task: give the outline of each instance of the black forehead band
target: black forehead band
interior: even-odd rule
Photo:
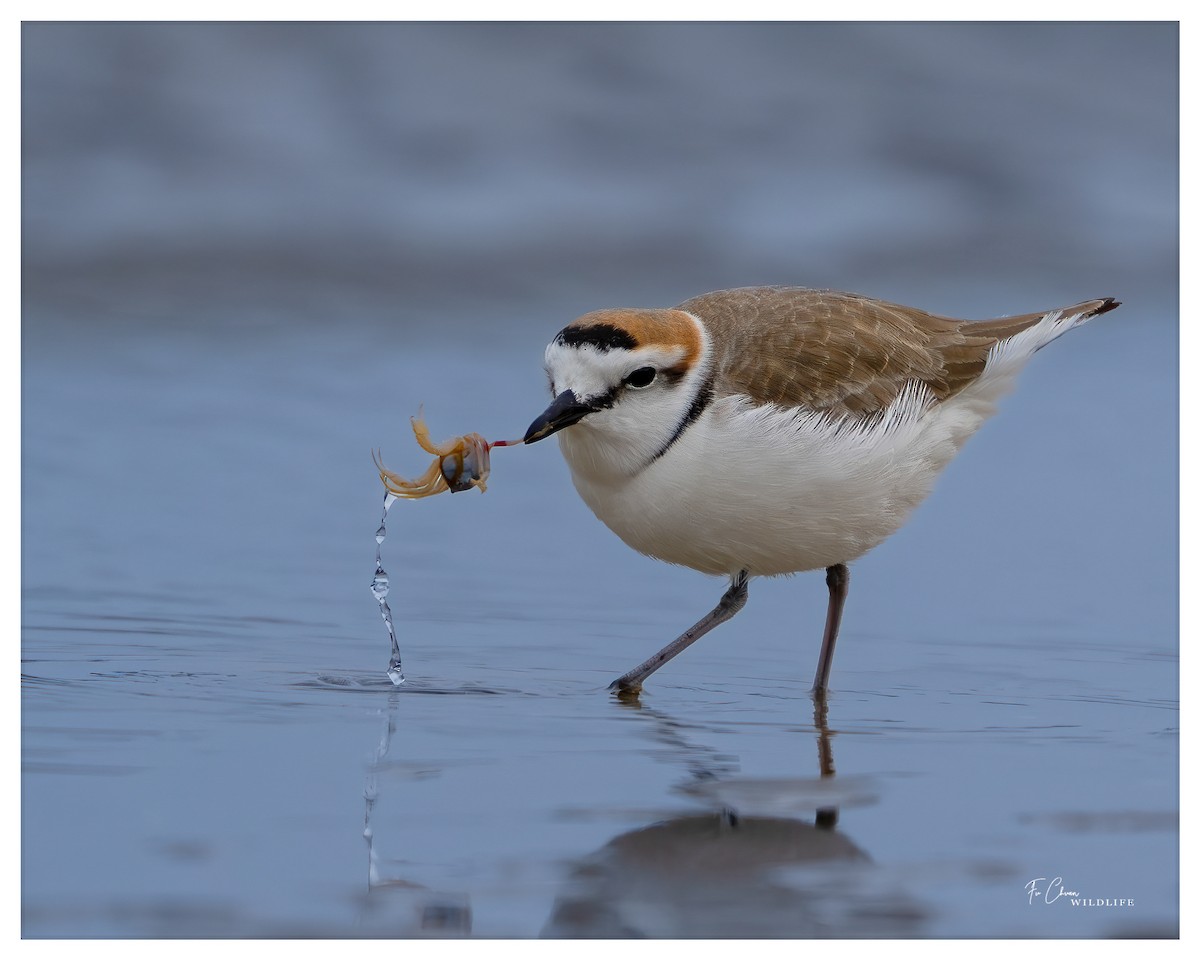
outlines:
[[[638,345],[637,340],[626,331],[616,326],[604,323],[599,323],[581,327],[569,326],[558,333],[554,342],[566,346],[590,345],[603,352],[618,349],[634,350]]]

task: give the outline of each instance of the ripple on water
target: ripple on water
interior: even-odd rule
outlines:
[[[443,683],[426,679],[419,680],[409,679],[398,686],[385,676],[379,677],[321,675],[317,678],[296,682],[293,686],[309,689],[321,689],[356,692],[369,694],[382,693],[443,695],[532,695],[527,691],[490,687],[472,683],[461,683],[457,682]]]

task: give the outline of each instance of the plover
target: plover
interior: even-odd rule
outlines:
[[[545,351],[552,403],[527,429],[526,444],[556,433],[577,491],[598,518],[632,548],[661,560],[731,579],[714,610],[658,653],[613,682],[612,689],[636,693],[649,675],[746,604],[749,579],[824,569],[830,597],[812,693],[824,698],[849,582],[848,565],[895,532],[930,491],[938,474],[990,414],[1033,353],[1073,327],[1120,305],[1108,297],[1057,309],[979,322],[956,320],[854,294],[794,287],[751,287],[707,293],[669,309],[607,309],[586,314],[559,331]]]

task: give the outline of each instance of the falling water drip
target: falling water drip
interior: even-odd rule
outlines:
[[[389,493],[385,493],[381,522],[375,537],[377,545],[375,574],[371,584],[371,591],[379,604],[381,614],[388,631],[391,647],[391,652],[387,675],[396,686],[405,682],[397,639],[390,609],[386,599],[390,588],[389,578],[382,565],[381,558],[382,544],[386,536],[386,519],[390,506],[399,498]]]

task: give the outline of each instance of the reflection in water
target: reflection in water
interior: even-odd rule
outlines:
[[[826,685],[821,685],[819,694],[814,695],[814,726],[817,732],[820,778],[825,779],[832,779],[836,772],[834,764],[831,737],[828,725],[828,702],[824,690]],[[821,807],[816,810],[817,824],[833,826],[837,824],[838,812],[837,807]],[[832,614],[833,595],[831,591],[830,598],[830,611]]]
[[[470,936],[472,919],[470,900],[465,895],[434,892],[419,883],[400,877],[385,877],[379,867],[372,816],[378,796],[378,772],[390,750],[392,738],[396,730],[397,696],[390,696],[382,734],[368,768],[364,790],[365,807],[363,835],[368,853],[367,888],[367,910],[389,909],[394,913],[396,901],[402,903],[407,915],[400,929],[392,929],[391,934],[404,936],[423,935]],[[417,914],[415,924],[412,919],[413,911]]]
[[[395,714],[393,705],[389,704],[384,730],[372,760],[368,767],[364,791],[365,807],[363,836],[366,842],[368,854],[368,871],[367,882],[369,891],[380,882],[377,859],[374,847],[374,834],[371,822],[372,814],[378,793],[378,768],[390,750],[391,739],[395,731]]]
[[[777,868],[817,864],[860,863],[868,856],[834,828],[783,818],[742,818],[731,811],[679,817],[618,836],[572,871],[568,893],[558,899],[543,937],[650,937],[673,938],[802,937],[843,935],[844,931],[829,928],[816,901],[774,874]]]
[[[860,780],[846,789],[834,783],[835,772],[826,705],[819,700],[813,719],[818,748],[818,778],[741,778],[728,775],[737,761],[688,739],[685,725],[640,704],[625,702],[652,721],[652,737],[675,748],[690,775],[675,791],[720,808],[712,812],[676,817],[616,836],[599,850],[576,863],[541,935],[548,938],[742,938],[903,937],[920,935],[926,914],[906,892],[879,885],[868,855],[838,829],[839,807],[874,801]],[[754,806],[800,810],[806,803],[814,819],[751,814]]]

